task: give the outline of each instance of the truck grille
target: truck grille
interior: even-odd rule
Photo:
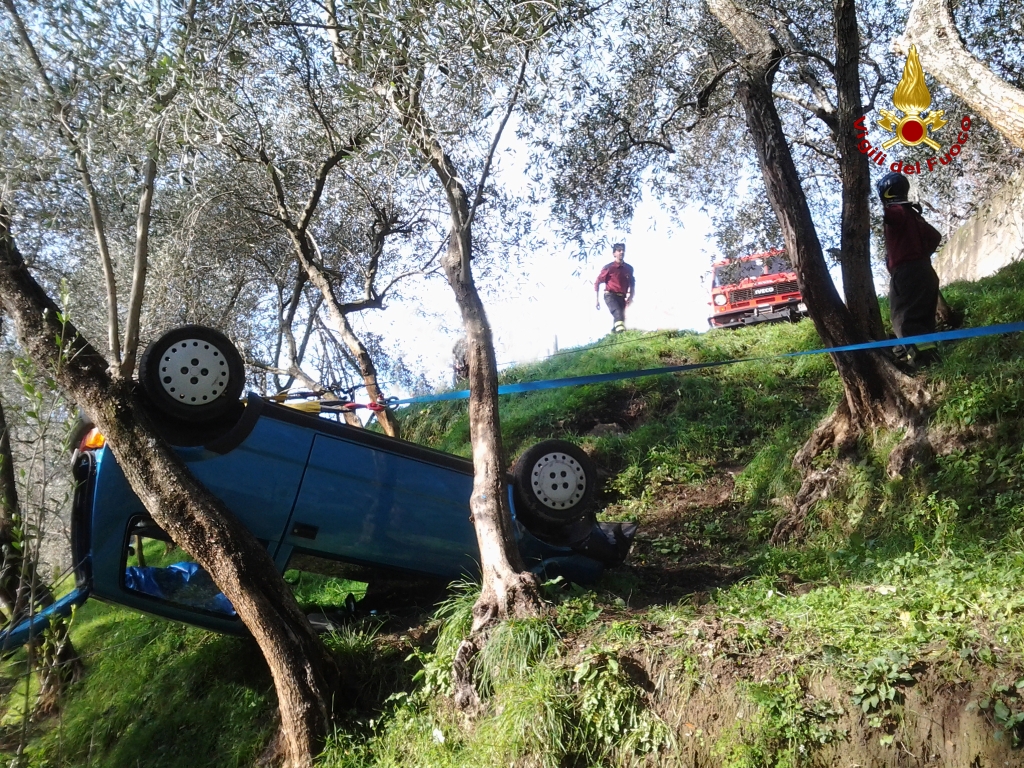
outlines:
[[[797,281],[791,280],[772,284],[768,286],[761,286],[756,288],[744,288],[735,290],[730,292],[729,299],[732,304],[749,301],[767,296],[796,292],[798,291]],[[771,288],[771,291],[765,291],[766,288]]]

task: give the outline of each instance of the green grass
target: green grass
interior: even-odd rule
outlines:
[[[601,468],[624,479],[606,484],[604,502],[612,502],[630,495],[671,464],[690,476],[699,475],[703,466],[721,463],[744,464],[753,459],[760,448],[774,448],[779,431],[792,433],[794,443],[829,409],[839,393],[838,380],[826,357],[810,356],[790,360],[760,361],[701,371],[502,397],[501,414],[504,442],[509,461],[539,439],[558,436],[587,446]],[[631,332],[572,354],[560,355],[529,369],[513,369],[502,374],[502,383],[586,375],[746,357],[757,357],[819,347],[819,340],[809,321],[800,324],[704,334],[643,334]],[[404,436],[462,456],[470,455],[465,401],[435,403],[402,413]],[[623,436],[589,437],[585,434],[601,423],[618,423],[626,432]]]
[[[754,715],[700,748],[723,765],[797,765],[805,754],[844,737],[839,711],[861,711],[881,743],[897,734],[902,692],[925,669],[956,686],[983,679],[988,694],[976,701],[993,728],[1018,739],[1024,703],[1015,686],[1024,671],[1024,336],[971,339],[943,347],[943,361],[925,373],[933,398],[932,424],[939,453],[931,464],[891,479],[885,468],[900,435],[881,432],[862,438],[858,460],[837,473],[830,495],[812,507],[803,541],[779,547],[768,539],[800,481],[790,466],[795,452],[842,394],[838,378],[826,355],[761,360],[701,371],[503,397],[500,412],[509,461],[538,439],[558,436],[584,446],[604,478],[601,500],[609,516],[640,520],[642,537],[634,549],[634,569],[609,574],[594,591],[548,585],[549,612],[540,619],[508,623],[495,632],[475,671],[484,711],[471,723],[452,707],[451,661],[472,620],[475,586],[458,586],[424,627],[388,633],[374,623],[358,623],[328,638],[329,645],[360,679],[360,691],[319,762],[327,768],[383,766],[636,765],[681,759],[690,748],[663,713],[683,711],[687,697],[716,669]],[[250,765],[273,729],[274,693],[264,665],[252,644],[89,603],[76,617],[72,636],[88,667],[56,717],[29,726],[28,764],[40,766]],[[810,322],[705,333],[630,333],[501,374],[506,383],[748,357],[764,358],[821,345]],[[1024,319],[1024,264],[1016,264],[979,283],[953,285],[944,292],[972,327]],[[468,457],[470,451],[465,401],[432,403],[400,412],[404,437]],[[651,574],[696,564],[732,568],[739,580],[718,589],[700,587],[664,598],[650,587]],[[340,605],[365,585],[292,571],[287,575],[302,605]],[[4,744],[14,743],[22,725],[24,659],[15,656],[6,673]],[[809,696],[809,681],[823,676],[838,681],[839,699],[824,701]],[[772,681],[746,677],[748,660],[768,657],[779,675]],[[617,423],[619,435],[591,436],[594,425]],[[704,492],[726,487],[724,502]]]
[[[28,765],[49,767],[90,765],[128,768],[141,764],[171,768],[194,768],[199,755],[206,765],[250,766],[271,733],[276,705],[269,673],[257,647],[252,642],[176,625],[91,601],[76,612],[72,636],[85,665],[84,678],[73,687],[57,718],[30,728],[36,735],[27,751]],[[24,675],[24,666],[15,659],[6,674]]]
[[[297,602],[306,610],[311,610],[317,607],[340,607],[345,605],[349,596],[358,601],[366,594],[367,583],[303,571],[290,569],[284,572],[284,579],[291,587]]]
[[[608,478],[603,498],[628,516],[654,519],[668,489],[701,484],[724,467],[739,467],[733,498],[747,527],[746,580],[714,593],[698,614],[690,600],[651,608],[622,621],[616,606],[634,587],[565,597],[549,619],[562,641],[491,692],[494,715],[476,730],[455,729],[456,737],[430,741],[435,730],[453,727],[435,695],[401,707],[363,747],[357,765],[468,765],[480,760],[480,740],[503,747],[488,756],[493,762],[626,764],[644,757],[644,744],[672,752],[671,738],[640,740],[629,714],[595,732],[579,701],[602,687],[581,677],[575,692],[559,675],[559,663],[577,668],[588,658],[614,659],[624,648],[680,660],[678,676],[696,679],[710,640],[714,658],[740,658],[769,653],[795,669],[777,685],[740,685],[738,695],[753,702],[759,713],[750,726],[727,735],[715,748],[724,765],[799,764],[798,753],[845,737],[833,721],[844,708],[863,708],[883,744],[892,743],[896,700],[920,663],[952,681],[994,676],[993,695],[978,706],[1002,707],[993,725],[1013,729],[1023,707],[1012,691],[1024,663],[1024,630],[1019,620],[1024,583],[1024,430],[1021,421],[1023,339],[1010,336],[975,339],[944,347],[942,363],[927,372],[934,399],[933,425],[947,436],[959,433],[929,467],[895,479],[886,475],[887,456],[901,436],[881,433],[864,437],[860,460],[838,477],[830,498],[813,508],[805,541],[789,547],[772,547],[765,541],[781,511],[778,499],[795,492],[798,481],[790,466],[794,452],[841,394],[838,379],[825,355],[747,363],[701,372],[511,397],[502,400],[502,419],[510,457],[539,437],[564,437],[586,446]],[[503,375],[506,381],[524,381],[728,358],[761,357],[820,346],[810,322],[702,335],[634,336],[629,344],[588,349]],[[1024,318],[1024,265],[1018,264],[979,284],[951,286],[945,294],[977,326]],[[405,417],[413,435],[467,455],[464,403],[430,405]],[[669,560],[695,537],[714,535],[715,520],[695,514],[652,542]],[[829,674],[846,686],[846,698],[835,703],[806,700],[805,676]],[[532,743],[510,741],[517,727],[504,722],[507,709],[530,712]],[[639,626],[658,625],[674,640],[653,650]],[[585,435],[595,424],[611,421],[625,428],[622,436],[594,438]],[[649,701],[633,698],[644,713]]]

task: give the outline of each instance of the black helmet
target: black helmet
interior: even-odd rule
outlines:
[[[906,203],[910,187],[908,179],[900,173],[890,172],[883,177],[877,184],[877,191],[883,204],[898,203]]]

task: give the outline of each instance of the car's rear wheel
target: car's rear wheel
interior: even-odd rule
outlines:
[[[230,340],[222,332],[204,326],[188,325],[168,331],[149,345],[140,360],[139,377],[144,390],[155,407],[166,416],[193,423],[207,422],[223,415],[236,405],[244,386],[244,366],[242,358]]]
[[[519,512],[545,523],[560,525],[577,520],[588,511],[596,491],[596,471],[590,458],[577,446],[562,440],[545,440],[527,450],[516,462],[512,472],[515,483],[517,500],[524,509]]]

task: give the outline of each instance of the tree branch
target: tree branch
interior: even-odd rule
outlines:
[[[816,116],[829,128],[830,132],[834,135],[839,128],[837,120],[836,114],[813,104],[802,98],[784,91],[774,90],[773,96],[789,101],[796,104]]]
[[[817,142],[807,135],[792,137],[791,141],[796,144],[809,148],[817,154],[827,159],[838,162],[839,158],[838,154]]]
[[[67,106],[60,100],[47,71],[30,37],[13,0],[2,0],[14,24],[20,41],[28,54],[50,100],[52,110],[60,132],[68,143],[75,157],[76,166],[86,194],[96,239],[101,269],[104,276],[107,302],[107,331],[110,363],[116,372],[121,361],[120,339],[116,282],[105,230],[105,226],[97,195],[89,169],[85,151],[79,142],[78,137],[64,118]]]
[[[888,82],[883,73],[881,68],[875,60],[862,58],[861,61],[874,69],[876,73],[876,80],[872,87],[869,99],[867,104],[863,106],[862,113],[867,114],[874,111],[877,98],[883,86]]]
[[[493,159],[500,142],[503,131],[514,110],[525,80],[526,70],[529,58],[530,50],[526,49],[517,79],[512,91],[505,113],[496,131],[488,151],[480,177],[478,181],[475,196],[470,208],[468,219],[463,226],[470,226],[474,220],[476,212],[483,198],[486,181],[489,175]]]
[[[124,357],[120,367],[120,375],[125,378],[133,378],[139,342],[141,313],[148,265],[149,232],[151,221],[151,213],[159,147],[159,130],[150,145],[148,155],[143,165],[143,182],[137,219],[135,256],[125,333]]]
[[[339,162],[349,157],[361,146],[365,143],[369,136],[369,132],[362,132],[356,136],[350,139],[347,145],[337,150],[320,165],[314,181],[314,187],[296,226],[298,232],[305,233],[322,196],[323,190],[329,173]],[[279,191],[279,205],[284,193],[275,171],[275,189]]]

